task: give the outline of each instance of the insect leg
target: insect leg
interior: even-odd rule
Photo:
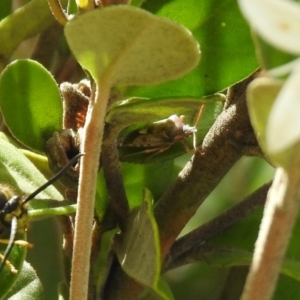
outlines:
[[[144,161],[145,162],[156,155],[160,153],[165,151],[170,148],[171,144],[164,147],[158,147],[150,148],[133,153],[127,154],[126,155],[122,157],[122,160],[127,158],[130,157],[138,155],[143,154],[151,153],[151,155],[145,158]]]
[[[16,269],[15,268],[10,261],[6,259],[4,262],[4,255],[0,254],[0,258],[2,259],[2,263],[0,264],[4,263],[2,264],[5,265],[10,269],[11,273],[16,274],[17,274],[18,270]]]
[[[3,269],[4,265],[5,265],[11,251],[13,247],[17,232],[18,229],[17,224],[18,226],[18,221],[17,217],[13,216],[11,223],[11,227],[10,236],[9,240],[8,245],[3,256],[3,259],[0,266],[0,274]]]
[[[203,112],[203,110],[205,105],[203,104],[202,104],[199,111],[194,127],[197,127],[198,124],[201,116]],[[195,151],[197,147],[196,135],[195,131],[193,134],[193,145]]]
[[[180,142],[184,149],[187,153],[190,152],[194,152],[195,154],[196,150],[196,149],[193,145],[193,149],[191,149],[186,145],[187,144],[183,142],[185,141],[182,141]]]
[[[144,161],[145,162],[151,158],[155,157],[154,156],[167,150],[171,147],[171,144],[168,145],[168,146],[161,148],[163,147],[157,148],[155,148],[156,151],[146,158]]]

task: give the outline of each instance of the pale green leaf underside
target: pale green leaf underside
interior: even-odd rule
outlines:
[[[266,132],[267,124],[270,112],[275,101],[283,85],[283,81],[269,78],[256,78],[249,86],[247,92],[247,98],[249,110],[251,121],[256,133],[257,138],[261,147],[268,156],[268,157],[274,164],[279,165],[285,168],[288,168],[292,157],[295,150],[294,147],[289,147],[289,148],[277,153],[270,153],[267,145],[266,136]],[[281,138],[278,137],[278,143],[281,143]]]
[[[257,134],[261,147],[267,152],[266,137],[266,126],[268,119],[269,114],[273,104],[282,86],[282,82],[274,79],[264,78],[258,78],[251,83],[247,91],[247,97],[249,109],[251,120]]]
[[[74,18],[65,26],[65,32],[68,43],[73,53],[82,66],[89,71],[94,78],[99,82],[105,78],[111,85],[151,85],[178,78],[193,69],[198,63],[200,56],[199,45],[189,32],[182,26],[164,18],[158,17],[144,10],[126,5],[119,5],[90,11]]]

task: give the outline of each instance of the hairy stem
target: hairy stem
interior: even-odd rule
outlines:
[[[81,162],[79,181],[78,200],[78,208],[75,221],[74,243],[71,275],[70,300],[85,300],[88,296],[90,261],[92,234],[92,229],[94,213],[94,208],[96,189],[96,183],[103,135],[104,123],[104,118],[106,114],[106,110],[109,97],[110,85],[102,82],[103,89],[99,90],[99,84],[96,85],[94,100],[92,98],[87,114],[81,151],[85,154]]]

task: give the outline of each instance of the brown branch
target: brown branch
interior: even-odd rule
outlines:
[[[56,23],[52,25],[43,32],[40,35],[34,50],[31,56],[31,59],[37,61],[42,64],[45,68],[50,69],[52,65],[53,60],[58,43],[61,38],[63,34],[63,28],[60,24]]]
[[[234,86],[228,96],[231,104],[218,118],[205,139],[202,146],[180,174],[175,182],[159,201],[155,209],[155,214],[160,233],[162,249],[162,257],[164,258],[178,235],[188,221],[208,195],[212,191],[227,172],[233,165],[243,154],[243,150],[250,145],[257,145],[256,140],[249,119],[246,105],[245,92],[248,84],[253,78],[249,78]],[[119,266],[110,275],[109,283],[113,287],[106,286],[105,292],[110,291],[105,299],[124,299],[125,296],[129,299],[137,299],[141,291],[141,286],[132,279],[129,278]]]
[[[232,87],[228,95],[228,100],[229,106],[217,119],[215,123],[205,138],[202,146],[182,171],[175,182],[163,196],[158,203],[155,209],[155,214],[160,233],[162,252],[162,257],[165,257],[180,232],[202,203],[229,170],[242,155],[245,147],[253,146],[257,144],[250,122],[247,109],[245,92],[248,85],[254,77],[250,77]]]
[[[111,124],[106,123],[105,126],[103,143],[102,148],[102,159],[101,161],[104,173],[107,188],[110,199],[110,202],[115,214],[116,214],[119,225],[122,231],[125,229],[125,224],[130,212],[128,201],[126,195],[125,188],[123,182],[120,166],[117,146],[115,133]]]
[[[175,242],[165,260],[164,267],[164,271],[189,263],[193,258],[189,256],[191,252],[195,254],[194,248],[205,242],[210,238],[232,225],[263,205],[264,205],[271,183],[269,183],[264,185],[246,198],[217,217],[186,235]]]

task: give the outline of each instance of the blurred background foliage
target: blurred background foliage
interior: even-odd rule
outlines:
[[[142,97],[165,96],[176,95],[203,96],[224,90],[231,85],[244,78],[256,69],[258,65],[249,29],[239,12],[237,4],[235,0],[218,1],[214,0],[199,1],[193,0],[186,1],[182,0],[164,1],[150,0],[143,3],[142,7],[157,15],[169,18],[182,24],[191,30],[201,45],[202,57],[199,67],[191,75],[187,75],[179,84],[171,82],[151,87],[132,87],[125,92],[126,96],[138,95]],[[274,170],[270,165],[261,159],[243,157],[235,165],[206,200],[183,230],[182,235],[207,222],[248,195],[273,178]],[[28,233],[28,239],[34,244],[34,248],[28,252],[28,260],[36,270],[43,283],[46,300],[57,299],[57,286],[64,278],[63,272],[64,268],[61,252],[62,239],[57,221],[52,219],[31,223]],[[204,262],[200,262],[167,272],[164,277],[170,285],[175,299],[187,299],[191,300],[200,298],[209,300],[219,299],[222,288],[225,284],[229,284],[228,269],[209,265]],[[277,289],[274,299],[300,299],[300,287],[299,282],[282,275],[281,282]],[[58,41],[59,48],[57,61],[62,65],[68,63],[74,75],[68,74],[70,81],[75,81],[83,75],[73,63],[69,61],[69,53],[64,40],[61,37]],[[22,42],[10,56],[10,60],[32,57],[38,38],[35,36]],[[29,2],[25,0],[0,1],[0,21],[18,8]],[[187,154],[175,160],[176,170],[180,170],[189,159],[191,155]],[[51,70],[58,82],[63,81],[66,74],[58,72],[57,66]],[[102,247],[108,249],[112,233],[108,233]],[[246,271],[242,268],[236,271],[245,275]],[[242,286],[235,282],[237,289]],[[140,1],[132,1],[138,5]],[[62,63],[65,57],[68,60]]]
[[[194,229],[210,220],[245,197],[265,183],[269,182],[273,177],[275,169],[261,159],[244,157],[239,161],[236,164],[224,178],[219,185],[214,191],[206,200],[183,230],[182,235]],[[34,244],[34,248],[28,251],[27,258],[33,265],[44,284],[46,299],[55,299],[57,285],[63,278],[63,273],[62,258],[60,253],[61,239],[59,232],[59,228],[54,220],[44,220],[37,222],[32,222],[28,234],[28,239]],[[164,277],[170,285],[175,299],[185,299],[188,293],[188,300],[198,300],[201,294],[201,299],[208,300],[219,299],[223,287],[226,281],[229,269],[209,265],[204,262],[199,262],[189,265],[183,266],[165,273]],[[190,155],[186,153],[185,157],[179,157],[176,162],[180,169],[190,156]],[[106,245],[101,246],[108,250],[112,233],[108,233],[105,239]],[[282,275],[290,286],[299,285],[299,283],[292,279]],[[241,279],[240,286],[235,281],[233,287],[238,289],[242,287],[244,283]],[[285,299],[277,293],[276,300]],[[300,295],[297,294],[288,299],[296,299]],[[58,228],[55,234],[53,228]],[[242,273],[245,277],[246,272]],[[53,251],[56,247],[57,251]],[[285,291],[285,287],[281,289]]]

